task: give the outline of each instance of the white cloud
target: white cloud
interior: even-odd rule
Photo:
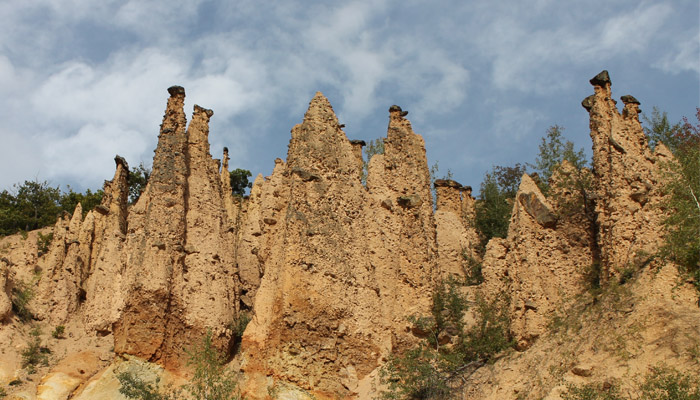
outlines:
[[[686,71],[693,71],[700,74],[700,38],[697,31],[693,32],[691,31],[688,38],[675,38],[672,47],[654,66],[664,71],[675,74]]]

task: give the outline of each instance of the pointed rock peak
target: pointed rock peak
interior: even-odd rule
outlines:
[[[185,91],[184,87],[176,85],[175,85],[168,88],[168,91],[171,96],[171,97],[182,96],[180,97],[185,97]]]
[[[594,86],[599,86],[604,87],[606,84],[611,85],[611,81],[607,70],[603,70],[589,81]]]
[[[538,224],[544,227],[553,228],[556,224],[556,217],[551,206],[539,189],[534,180],[529,175],[525,174],[521,177],[521,182],[516,197],[518,201],[528,214],[532,216]]]
[[[338,126],[338,121],[332,106],[327,98],[320,92],[317,92],[310,102],[309,106],[304,118],[305,123],[312,120],[328,123],[330,121],[331,125]]]
[[[196,116],[199,114],[204,114],[207,116],[207,120],[208,119],[212,117],[214,113],[213,110],[204,108],[196,104],[194,106],[194,115]]]

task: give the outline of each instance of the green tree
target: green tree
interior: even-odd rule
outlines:
[[[252,182],[250,182],[248,178],[252,177],[252,173],[248,170],[238,168],[229,172],[230,178],[230,185],[232,189],[232,194],[239,196],[245,196],[246,190],[252,188]]]
[[[144,166],[143,161],[138,167],[130,169],[128,177],[129,195],[129,204],[135,204],[138,200],[140,196],[145,188],[147,184],[151,174],[151,169]]]
[[[480,191],[475,204],[475,228],[480,234],[482,251],[490,239],[496,237],[505,238],[507,234],[512,208],[512,197],[508,197],[509,191],[499,184],[495,171],[487,172],[480,186]]]
[[[124,372],[117,375],[120,385],[119,392],[129,399],[155,400],[172,400],[180,398],[183,390],[189,394],[188,398],[211,400],[240,400],[240,395],[237,389],[237,378],[236,373],[225,368],[225,355],[219,352],[213,345],[212,332],[208,331],[200,343],[187,350],[188,360],[187,365],[193,369],[193,375],[189,383],[177,389],[167,388],[160,388],[158,379],[153,383],[145,381],[132,373]]]
[[[539,146],[539,153],[534,164],[528,164],[540,176],[540,188],[543,193],[547,194],[549,190],[550,179],[554,173],[565,159],[577,169],[581,169],[587,165],[587,159],[583,149],[575,150],[574,143],[568,140],[564,140],[562,135],[564,128],[557,125],[554,125],[547,129],[546,136],[541,138],[541,142]]]
[[[61,210],[72,213],[79,202],[81,204],[84,214],[93,209],[100,204],[104,193],[101,189],[93,192],[88,188],[85,193],[74,192],[70,186],[68,186],[68,192],[63,193],[59,199],[59,203],[61,207]]]
[[[694,276],[696,285],[700,291],[700,222],[700,107],[696,112],[697,124],[693,125],[685,117],[682,124],[673,125],[668,132],[661,132],[657,131],[657,135],[669,138],[670,148],[674,153],[675,161],[666,165],[667,175],[663,190],[667,195],[663,199],[662,207],[671,211],[664,222],[666,232],[665,241],[660,253],[664,258],[672,260],[686,273]],[[658,128],[661,124],[653,121],[652,125]]]
[[[645,115],[647,114],[642,114],[643,121],[648,125],[643,128],[649,142],[650,147],[654,149],[658,143],[664,143],[675,154],[676,148],[683,144],[678,142],[678,138],[676,132],[680,131],[683,127],[683,123],[679,122],[675,124],[670,123],[666,112],[662,112],[654,105],[650,118]]]
[[[437,286],[434,292],[430,315],[421,317],[414,316],[408,319],[414,326],[414,331],[426,338],[418,345],[400,354],[391,356],[380,372],[380,379],[388,388],[380,394],[383,399],[440,399],[451,398],[460,378],[472,372],[512,345],[509,330],[510,323],[507,310],[508,299],[500,295],[490,302],[478,296],[475,305],[476,324],[466,330],[462,322],[469,305],[457,280],[449,279]]]
[[[26,231],[37,229],[55,223],[57,216],[61,210],[59,203],[61,194],[58,187],[54,188],[49,186],[48,182],[35,180],[13,185],[14,194],[4,190],[0,196],[0,234],[6,235],[15,233],[21,230]]]

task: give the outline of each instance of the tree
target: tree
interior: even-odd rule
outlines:
[[[193,369],[193,375],[189,383],[177,389],[169,387],[160,388],[160,382],[157,378],[154,383],[145,381],[131,372],[122,372],[116,376],[120,383],[119,393],[130,399],[153,400],[172,400],[180,398],[183,391],[189,393],[189,398],[211,400],[240,400],[240,395],[237,389],[237,381],[235,373],[225,368],[225,357],[213,346],[212,333],[210,329],[200,343],[192,348],[186,351],[189,358],[187,365]]]
[[[83,212],[89,211],[101,202],[103,194],[102,189],[93,192],[88,188],[85,193],[74,192],[68,185],[68,192],[61,192],[60,187],[50,187],[47,181],[41,182],[35,180],[13,185],[14,193],[6,191],[0,192],[0,234],[4,235],[13,234],[21,230],[26,231],[42,228],[54,224],[58,215],[62,212],[72,213],[79,202],[83,205]]]
[[[645,123],[649,125],[643,128],[649,142],[650,147],[654,149],[658,143],[664,143],[671,151],[675,153],[676,149],[682,143],[679,143],[675,133],[679,132],[684,125],[680,122],[672,125],[668,119],[667,112],[662,112],[654,105],[650,118],[643,114],[642,118]]]
[[[468,329],[463,326],[463,319],[469,304],[458,282],[452,278],[442,282],[435,288],[430,315],[421,317],[412,316],[408,319],[414,326],[414,330],[423,334],[426,338],[416,346],[398,355],[392,355],[387,363],[381,368],[380,378],[387,388],[380,396],[384,399],[441,399],[452,398],[459,379],[471,373],[504,350],[512,346],[512,341],[509,334],[508,299],[503,296],[497,296],[493,301],[487,301],[478,295],[475,302],[476,323]]]
[[[135,204],[138,200],[140,196],[145,188],[147,184],[151,174],[151,169],[145,167],[142,161],[138,167],[129,170],[128,180],[129,192],[129,204]]]
[[[101,203],[104,192],[100,190],[93,192],[88,188],[85,193],[74,192],[70,186],[68,186],[68,192],[63,193],[60,198],[59,202],[62,210],[71,213],[74,211],[78,203],[80,203],[85,214]]]
[[[252,177],[252,173],[248,170],[238,168],[229,172],[230,178],[230,185],[232,189],[232,194],[241,197],[245,195],[246,190],[252,188],[252,182],[250,182],[248,178]]]
[[[482,252],[490,239],[496,237],[505,238],[507,234],[512,209],[513,199],[515,195],[513,188],[517,188],[519,180],[519,175],[517,181],[511,181],[510,179],[515,176],[514,169],[519,169],[519,164],[514,167],[510,167],[506,172],[506,168],[500,167],[496,167],[490,172],[486,173],[480,187],[480,191],[475,204],[475,218],[474,225],[481,238]],[[500,178],[502,183],[498,183]]]
[[[667,173],[663,190],[666,195],[663,200],[662,207],[671,211],[664,221],[666,233],[664,244],[661,249],[660,254],[665,258],[675,262],[683,272],[693,276],[699,291],[700,289],[700,224],[700,107],[695,111],[698,122],[695,126],[689,122],[687,118],[683,118],[683,122],[672,126],[663,123],[666,114],[657,113],[656,117],[652,117],[652,127],[655,137],[666,138],[675,157],[675,161],[665,165]]]
[[[15,233],[21,230],[27,231],[37,229],[55,223],[57,216],[61,210],[59,203],[61,194],[59,188],[50,187],[47,181],[41,182],[35,180],[13,185],[14,194],[4,190],[0,195],[0,234],[6,235]]]
[[[539,146],[539,153],[534,164],[527,164],[540,176],[540,188],[544,194],[548,194],[549,188],[550,178],[565,159],[577,169],[581,169],[587,165],[587,160],[583,148],[575,152],[573,142],[568,140],[563,141],[562,133],[565,129],[557,125],[553,125],[546,131],[546,136],[541,138],[541,142]]]

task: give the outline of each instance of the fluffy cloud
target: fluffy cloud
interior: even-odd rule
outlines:
[[[427,5],[417,1],[349,1],[336,6],[321,2],[286,2],[272,6],[253,1],[136,1],[40,0],[0,3],[0,19],[11,22],[0,28],[0,108],[3,112],[0,189],[34,175],[81,188],[96,187],[113,173],[112,157],[118,152],[133,163],[150,160],[170,84],[186,86],[188,115],[194,102],[215,111],[210,134],[214,154],[227,144],[239,166],[268,173],[275,157],[283,155],[291,126],[299,121],[314,91],[323,90],[354,137],[370,139],[384,132],[387,105],[397,103],[412,111],[410,117],[425,136],[432,153],[442,156],[441,167],[467,166],[453,172],[474,184],[492,163],[483,157],[496,151],[512,162],[526,161],[518,143],[535,142],[548,125],[561,122],[562,103],[578,107],[585,80],[606,66],[616,76],[632,64],[639,75],[657,81],[680,79],[686,71],[698,72],[697,5],[647,1],[564,3],[548,0],[533,2],[448,2]],[[680,102],[697,105],[697,90],[674,94]],[[697,77],[686,86],[697,87]]]

